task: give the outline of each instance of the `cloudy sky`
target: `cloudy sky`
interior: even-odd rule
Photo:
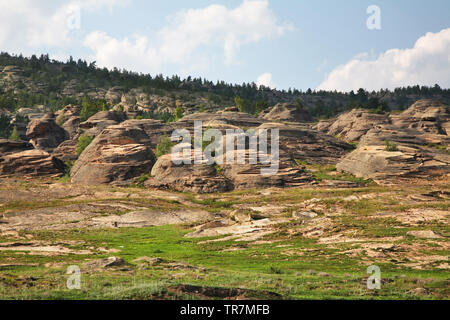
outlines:
[[[450,0],[344,0],[307,0],[164,0],[0,0],[0,50],[27,55],[49,53],[51,58],[65,60],[70,56],[96,62],[100,66],[124,68],[144,73],[201,77],[235,83],[254,82],[281,89],[296,88],[305,90],[311,88],[346,91],[363,87],[369,90],[418,84],[423,85],[438,84],[446,88],[450,88]]]

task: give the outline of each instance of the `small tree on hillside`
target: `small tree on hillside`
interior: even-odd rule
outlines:
[[[17,131],[17,127],[15,125],[14,128],[10,137],[8,138],[11,140],[15,141],[19,141],[20,139],[20,137]]]
[[[184,113],[182,107],[177,102],[177,106],[174,113],[175,121],[177,121],[181,119],[182,117],[183,119]]]

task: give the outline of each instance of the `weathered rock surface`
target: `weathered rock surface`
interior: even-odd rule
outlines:
[[[408,109],[400,114],[391,116],[392,124],[401,128],[406,128],[415,129],[421,132],[444,135],[450,135],[449,128],[450,130],[450,107],[440,102],[431,100],[419,100]]]
[[[399,129],[398,127],[390,125],[384,125],[369,131],[361,140],[356,150],[345,157],[336,165],[337,169],[343,171],[351,173],[358,177],[369,178],[379,181],[386,180],[390,181],[400,178],[408,178],[412,177],[425,178],[429,178],[435,176],[444,176],[450,172],[450,156],[446,151],[428,147],[428,142],[427,137],[423,135],[418,131],[414,129]],[[442,141],[448,141],[448,136],[441,136]],[[386,143],[391,146],[391,151],[386,147]]]
[[[314,163],[325,164],[335,164],[354,147],[344,142],[326,134],[311,129],[306,126],[289,124],[267,123],[258,127],[257,129],[265,129],[270,130],[275,129],[279,129],[280,157],[283,152],[291,158],[291,159],[304,160]]]
[[[82,265],[83,269],[86,269],[91,271],[98,270],[115,267],[120,267],[125,265],[125,261],[122,258],[118,257],[110,257],[108,258],[95,260],[87,262]]]
[[[246,113],[236,112],[221,112],[217,113],[197,113],[185,116],[177,122],[172,125],[177,128],[182,127],[192,127],[194,121],[203,121],[204,127],[208,127],[210,123],[223,123],[234,126],[244,129],[247,128],[256,127],[264,123],[269,121],[257,118],[251,115]]]
[[[389,124],[388,115],[381,114],[383,115],[371,113],[366,110],[359,109],[355,109],[351,111],[340,115],[335,121],[331,122],[327,121],[321,122],[315,127],[315,129],[326,133],[333,136],[337,136],[345,141],[352,142],[357,141],[371,129],[378,125],[385,124]]]
[[[189,191],[199,193],[205,193],[224,192],[236,189],[275,187],[293,187],[308,184],[312,181],[311,176],[304,171],[304,168],[297,166],[294,161],[286,159],[278,160],[278,167],[274,173],[270,175],[263,174],[262,168],[269,168],[269,166],[260,164],[253,165],[249,164],[225,164],[220,166],[210,165],[205,162],[201,164],[175,164],[172,160],[172,153],[159,158],[152,170],[152,177],[146,183],[147,186],[171,189],[181,191]],[[191,163],[194,163],[194,157],[192,151]]]
[[[56,124],[55,119],[55,114],[50,113],[39,119],[35,119],[30,122],[27,128],[26,134],[30,141],[36,149],[44,150],[51,153],[59,144],[68,139],[68,135],[65,130]]]
[[[150,139],[143,129],[133,121],[111,126],[101,132],[84,151],[74,165],[71,171],[72,182],[86,184],[99,184],[115,182],[116,183],[123,182],[146,173],[150,172],[154,162],[154,156],[150,146]]]
[[[0,157],[19,152],[31,149],[33,149],[33,147],[30,143],[23,141],[16,141],[5,139],[0,139]]]
[[[67,132],[69,139],[73,139],[80,131],[79,129],[80,123],[80,118],[77,116],[72,116],[63,123],[61,127]]]
[[[64,172],[65,168],[63,163],[46,152],[41,150],[33,149],[11,154],[10,154],[0,158],[0,175],[38,176],[61,176]]]
[[[199,193],[204,193],[225,192],[233,189],[229,180],[222,176],[218,175],[215,166],[204,164],[194,164],[188,165],[184,164],[176,165],[172,160],[172,154],[168,154],[160,157],[155,164],[151,172],[152,177],[147,181],[146,185],[152,187],[164,188],[176,190],[184,192],[189,191]],[[192,157],[192,164],[193,162],[193,155]]]
[[[271,121],[290,122],[308,122],[312,121],[312,117],[310,115],[307,111],[302,109],[295,105],[284,103],[278,104],[273,107],[260,115],[260,118]]]
[[[105,111],[101,111],[94,115],[84,122],[80,123],[79,127],[88,135],[94,137],[98,135],[104,129],[110,126],[118,124],[126,120],[126,116],[124,113],[120,112]]]
[[[81,135],[77,134],[71,140],[67,140],[62,143],[53,151],[52,155],[56,158],[60,160],[65,162],[68,161],[74,161],[78,159],[78,155],[76,150],[78,145],[78,140],[80,136]]]

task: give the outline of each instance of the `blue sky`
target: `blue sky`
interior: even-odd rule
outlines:
[[[48,52],[52,58],[65,59],[70,55],[96,61],[101,66],[125,68],[142,72],[199,76],[212,80],[223,80],[234,83],[255,82],[286,89],[290,87],[300,89],[315,88],[334,89],[346,91],[360,86],[369,89],[392,88],[399,85],[421,84],[430,85],[437,83],[444,87],[450,87],[450,0],[419,1],[415,0],[319,0],[315,1],[289,0],[218,0],[164,1],[126,0],[24,0],[10,1],[0,0],[0,50],[28,55]],[[370,15],[365,12],[371,4],[380,7],[381,30],[368,30],[366,22]],[[420,46],[415,44],[421,37]]]

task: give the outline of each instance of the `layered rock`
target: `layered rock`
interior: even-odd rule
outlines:
[[[80,117],[76,116],[73,116],[63,123],[61,127],[66,131],[69,137],[69,139],[72,139],[79,134],[80,130],[79,126],[80,124]]]
[[[28,125],[26,134],[35,148],[51,153],[59,144],[68,139],[68,135],[65,130],[56,124],[55,119],[55,114],[50,113],[39,119],[35,119],[31,121]]]
[[[80,134],[76,134],[71,140],[67,140],[62,143],[53,151],[52,155],[56,158],[64,162],[69,161],[74,161],[78,159],[77,148],[78,144],[78,140],[80,136]]]
[[[251,115],[246,113],[236,112],[220,112],[218,113],[197,113],[185,116],[180,120],[173,124],[176,128],[187,128],[192,127],[194,121],[202,121],[204,126],[207,127],[214,122],[219,123],[217,122],[223,123],[241,128],[247,128],[256,127],[268,121],[263,119],[259,119]]]
[[[16,141],[5,139],[0,139],[0,157],[3,157],[7,155],[31,149],[33,149],[33,147],[30,143],[23,141]]]
[[[361,109],[356,109],[343,114],[333,121],[321,121],[319,124],[315,126],[315,129],[333,136],[337,136],[344,141],[352,142],[356,142],[370,130],[378,125],[385,124],[389,124],[389,119],[387,115],[370,113],[369,111]]]
[[[208,193],[224,192],[239,189],[274,187],[293,187],[308,184],[312,181],[312,177],[305,172],[304,168],[298,166],[292,161],[283,159],[278,162],[278,168],[270,175],[262,174],[262,168],[269,168],[269,165],[255,164],[238,164],[210,165],[204,161],[200,164],[194,164],[194,156],[192,151],[190,160],[192,164],[175,164],[172,160],[174,155],[170,154],[160,157],[153,168],[151,173],[152,177],[147,181],[146,185],[151,187],[164,188],[185,192]]]
[[[335,164],[345,155],[352,150],[352,146],[331,136],[319,132],[311,129],[305,126],[289,124],[267,123],[258,127],[257,129],[265,129],[270,130],[275,129],[279,129],[280,140],[279,138],[280,151],[285,153],[293,160],[305,160],[312,163],[325,164]]]
[[[391,116],[392,122],[394,125],[400,128],[406,128],[415,129],[421,132],[445,135],[450,135],[450,107],[440,102],[431,100],[419,100],[405,111],[398,115]]]
[[[430,146],[428,137],[415,129],[401,129],[392,125],[384,125],[370,130],[361,140],[356,150],[342,159],[336,166],[338,170],[347,172],[359,177],[370,178],[381,182],[385,181],[398,182],[400,178],[429,178],[437,176],[444,176],[450,173],[450,155],[444,150]],[[434,139],[438,139],[439,142],[449,141],[447,136],[440,136],[434,135]]]
[[[127,181],[150,171],[154,163],[154,156],[150,146],[150,138],[142,128],[133,121],[127,121],[121,124],[110,126],[101,132],[84,151],[74,165],[71,171],[71,175],[72,181],[76,183],[89,184],[119,183]]]
[[[7,155],[0,158],[0,175],[36,176],[61,176],[64,172],[65,168],[63,163],[46,152],[42,150],[32,149]]]
[[[120,112],[105,111],[101,111],[94,115],[84,122],[80,123],[79,127],[88,135],[94,137],[98,135],[104,129],[110,126],[118,124],[126,120],[126,116],[124,113]]]
[[[214,166],[205,164],[184,164],[176,165],[172,160],[172,156],[170,153],[159,158],[152,169],[151,173],[152,177],[147,181],[146,185],[151,187],[164,188],[185,192],[208,193],[223,192],[232,190],[232,186],[229,180],[222,176],[218,175],[216,168]],[[193,155],[190,162],[193,163]]]
[[[313,120],[309,113],[305,110],[295,105],[285,103],[281,104],[277,104],[272,108],[260,115],[260,117],[266,120],[272,121],[289,122],[309,122]]]

